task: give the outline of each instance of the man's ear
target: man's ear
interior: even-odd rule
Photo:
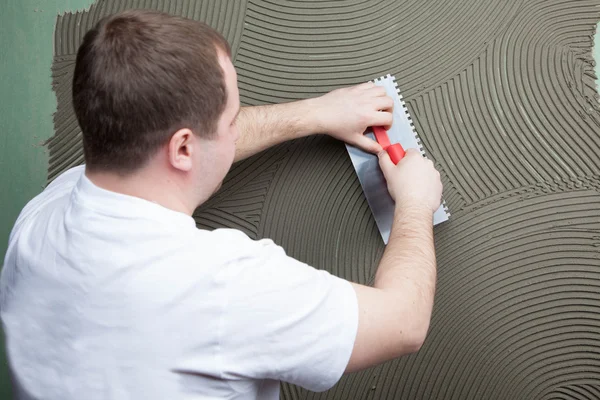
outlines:
[[[193,152],[199,150],[194,146],[197,146],[197,141],[192,131],[187,128],[179,130],[173,134],[168,144],[168,160],[172,167],[185,172],[192,170],[192,158]]]

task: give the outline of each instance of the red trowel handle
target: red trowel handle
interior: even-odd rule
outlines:
[[[402,146],[398,143],[390,144],[389,138],[386,131],[383,127],[372,127],[375,136],[377,141],[389,155],[392,162],[396,164],[405,156],[405,152]]]
[[[401,145],[398,143],[394,144],[393,144],[386,148],[391,160],[394,164],[398,164],[401,159],[405,156],[405,152]]]

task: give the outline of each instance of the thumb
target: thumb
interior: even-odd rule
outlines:
[[[392,162],[388,153],[384,149],[377,154],[379,159],[379,164],[386,179],[391,173],[391,172],[395,166],[393,162]]]
[[[356,146],[359,147],[365,151],[370,152],[368,153],[376,154],[382,151],[383,150],[380,144],[374,140],[362,134],[357,138],[356,142]]]

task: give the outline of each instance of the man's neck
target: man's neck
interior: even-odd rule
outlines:
[[[190,195],[185,193],[186,187],[178,181],[175,177],[171,177],[164,174],[153,172],[146,169],[141,170],[124,176],[109,172],[97,171],[86,171],[86,177],[95,185],[105,190],[140,198],[160,205],[169,209],[191,215],[195,209],[195,205],[189,204],[190,202],[185,199]]]

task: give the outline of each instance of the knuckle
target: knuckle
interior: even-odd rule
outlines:
[[[359,88],[370,89],[376,86],[374,82],[366,82],[366,83],[356,86],[356,88]]]

